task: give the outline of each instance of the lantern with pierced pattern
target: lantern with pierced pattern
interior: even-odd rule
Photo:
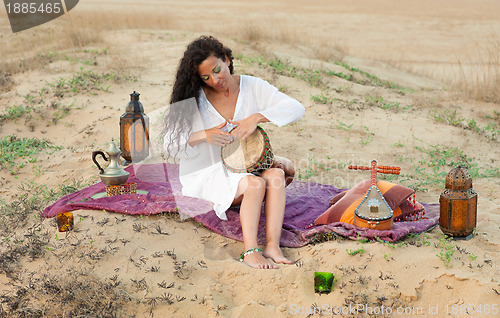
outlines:
[[[468,170],[459,165],[448,173],[445,183],[445,189],[440,196],[440,228],[446,235],[462,237],[470,235],[474,230],[476,226],[477,206],[477,194],[472,187],[472,179]]]
[[[131,100],[126,107],[126,111],[120,118],[120,147],[122,152],[122,156],[125,160],[125,164],[136,163],[148,157],[149,153],[149,118],[144,112],[143,104],[139,100],[140,94],[134,91],[131,95]]]

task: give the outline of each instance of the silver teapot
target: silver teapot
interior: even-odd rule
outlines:
[[[100,171],[99,175],[102,182],[107,186],[121,185],[126,183],[130,174],[122,168],[119,163],[119,158],[122,153],[113,140],[109,144],[108,148],[106,151],[108,157],[107,159],[103,151],[92,151],[92,159]],[[104,169],[100,166],[96,159],[97,155],[101,155],[105,161],[110,161],[109,165]]]

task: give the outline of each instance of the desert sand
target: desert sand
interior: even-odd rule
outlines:
[[[44,139],[53,147],[9,159],[4,147],[0,164],[0,316],[5,317],[346,317],[499,317],[500,170],[500,98],[498,91],[500,80],[500,5],[496,0],[424,1],[182,1],[82,1],[67,15],[39,27],[13,34],[3,10],[0,19],[0,97],[0,137],[13,143],[24,138]],[[235,73],[259,76],[301,102],[307,110],[301,121],[281,128],[265,125],[276,153],[294,160],[298,179],[348,188],[369,176],[346,169],[349,164],[367,165],[374,158],[381,164],[400,166],[403,174],[390,180],[415,189],[418,202],[438,203],[446,174],[458,163],[468,163],[479,199],[476,234],[471,240],[445,240],[439,226],[428,232],[390,244],[321,238],[302,248],[284,248],[285,255],[295,262],[275,270],[255,270],[237,261],[244,244],[214,233],[191,220],[168,214],[141,217],[91,210],[74,210],[75,230],[59,233],[54,219],[43,219],[42,210],[63,195],[99,182],[98,170],[90,159],[92,150],[104,150],[112,138],[119,140],[119,119],[133,90],[137,91],[148,115],[167,108],[177,64],[187,44],[202,34],[213,34],[235,52]],[[326,295],[314,294],[313,272],[330,271],[337,277],[333,291]]]

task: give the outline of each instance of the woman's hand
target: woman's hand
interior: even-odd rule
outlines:
[[[222,123],[212,128],[201,131],[196,132],[191,135],[189,141],[189,145],[193,146],[205,141],[210,144],[221,146],[223,147],[233,141],[233,138],[228,132],[221,130],[227,123],[227,120]]]
[[[237,126],[231,133],[231,135],[241,139],[241,140],[245,140],[249,135],[253,133],[259,123],[264,122],[270,121],[260,113],[256,113],[244,119],[239,121],[235,121],[229,120],[229,124],[230,123]]]
[[[227,121],[224,121],[223,123],[212,128],[205,130],[206,136],[206,141],[210,144],[211,144],[224,147],[226,145],[232,142],[233,138],[228,132],[221,130],[227,123]]]

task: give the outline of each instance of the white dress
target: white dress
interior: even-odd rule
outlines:
[[[223,220],[227,220],[225,212],[229,208],[235,197],[240,180],[250,173],[234,173],[226,169],[221,159],[221,147],[204,142],[192,147],[188,143],[186,150],[177,155],[180,160],[179,172],[183,195],[204,199],[213,203],[213,208],[219,218]],[[235,108],[233,121],[238,121],[246,118],[255,113],[260,113],[272,123],[280,127],[298,120],[303,116],[305,109],[298,101],[280,92],[266,81],[252,76],[240,75],[240,89]],[[193,125],[193,132],[211,128],[226,121],[210,103],[201,88],[199,102],[199,116],[195,116],[195,121]],[[188,136],[184,136],[178,146],[182,150],[187,145]],[[164,145],[168,152],[179,148],[168,147],[169,138],[166,136]],[[235,127],[228,123],[222,130],[229,131]]]

